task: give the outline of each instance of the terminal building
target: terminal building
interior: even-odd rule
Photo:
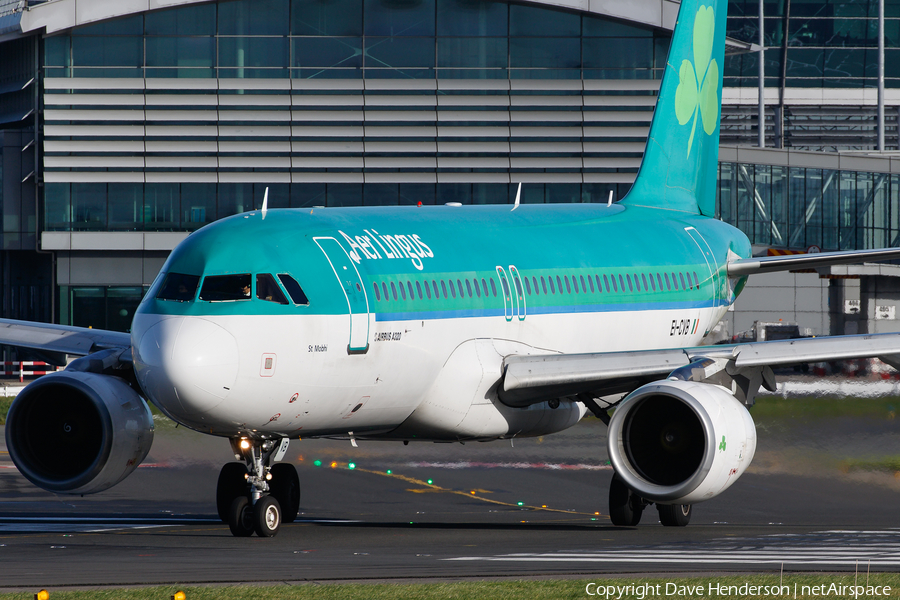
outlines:
[[[0,0],[0,205],[3,211],[0,260],[0,316],[122,330],[171,249],[190,232],[219,218],[259,207],[267,187],[270,207],[510,203],[521,181],[523,203],[604,202],[627,194],[640,164],[679,3],[672,0],[169,0]],[[878,111],[878,0],[776,0],[763,4],[763,46],[759,45],[759,1],[730,2],[721,128],[718,211],[722,219],[746,231],[758,253],[883,247],[900,244],[900,0],[885,0],[883,106]],[[891,307],[900,302],[899,267],[834,267],[827,272],[756,276],[725,323],[720,338],[745,330],[756,321],[793,321],[809,334],[895,330]],[[760,87],[760,48],[766,75]],[[759,88],[766,102],[760,120]]]

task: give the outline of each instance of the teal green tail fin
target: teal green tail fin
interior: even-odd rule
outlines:
[[[682,0],[673,36],[645,151],[639,172],[632,188],[622,201],[625,205],[653,207],[714,216],[719,140],[719,129],[727,8],[727,0]]]

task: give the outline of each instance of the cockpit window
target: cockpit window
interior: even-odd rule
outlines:
[[[239,274],[237,275],[209,276],[205,278],[199,296],[200,300],[213,302],[220,301],[251,300],[251,274]]]
[[[158,299],[185,302],[193,301],[200,278],[199,276],[176,273],[172,272],[167,274],[159,292],[156,297]]]
[[[308,305],[309,303],[308,299],[297,281],[290,274],[278,274],[278,277],[284,287],[293,300],[294,304],[301,305]]]
[[[265,273],[261,273],[256,275],[256,295],[259,299],[280,304],[288,304],[287,299],[271,274]]]

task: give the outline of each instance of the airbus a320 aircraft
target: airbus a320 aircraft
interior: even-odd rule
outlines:
[[[147,455],[154,433],[147,399],[174,421],[200,432],[228,438],[238,461],[223,466],[216,497],[219,514],[236,536],[271,536],[299,513],[299,480],[293,464],[280,462],[291,437],[412,441],[482,441],[551,434],[575,425],[589,410],[608,424],[608,451],[615,473],[609,493],[611,520],[616,525],[637,525],[645,506],[656,504],[663,525],[687,525],[693,504],[717,496],[737,480],[749,465],[756,447],[755,426],[748,410],[761,386],[774,390],[772,365],[863,357],[900,355],[900,335],[889,334],[696,347],[734,301],[751,273],[900,258],[898,249],[751,259],[750,243],[742,232],[713,218],[727,0],[683,0],[642,165],[631,192],[617,204],[290,209],[256,211],[225,218],[193,233],[172,252],[135,314],[131,334],[6,320],[0,323],[0,343],[82,356],[63,370],[30,383],[11,405],[6,426],[7,449],[20,472],[36,485],[55,493],[82,494],[104,491],[131,473]]]

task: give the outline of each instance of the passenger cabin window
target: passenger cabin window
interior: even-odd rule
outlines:
[[[288,300],[283,293],[272,275],[267,273],[259,273],[256,278],[256,297],[259,299],[284,305],[288,304]]]
[[[205,278],[199,296],[200,300],[212,302],[246,300],[251,300],[251,274],[245,274],[214,276],[209,276]]]
[[[290,275],[284,273],[276,275],[290,296],[294,304],[299,305],[308,305],[309,301],[298,282]]]
[[[193,300],[200,280],[199,276],[176,273],[168,273],[162,286],[156,297],[158,299],[185,302],[189,302]]]

